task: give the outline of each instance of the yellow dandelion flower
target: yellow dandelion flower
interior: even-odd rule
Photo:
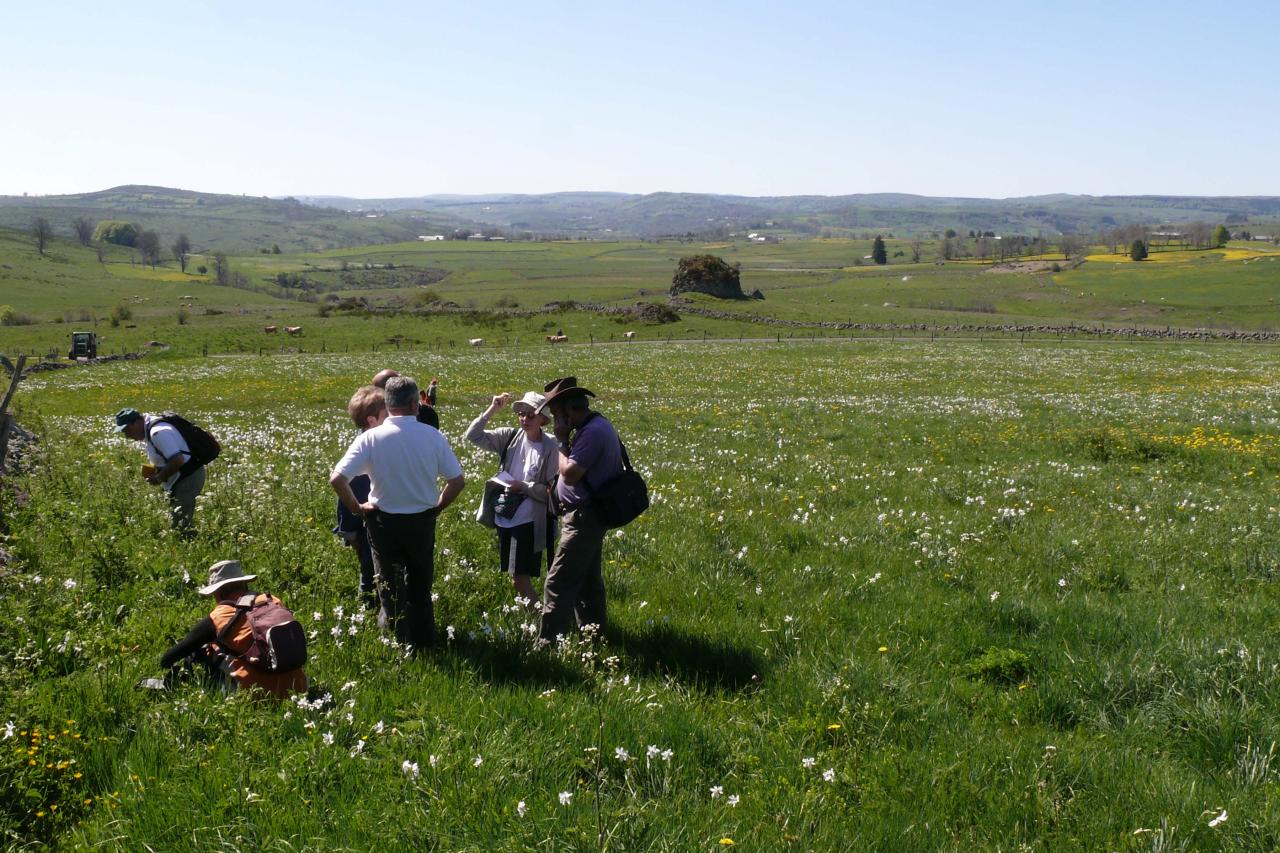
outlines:
[[[36,817],[38,818],[42,818],[47,814],[43,811],[37,811],[36,813]]]
[[[827,726],[827,731],[837,731],[842,729],[842,725],[838,723],[832,723]]]
[[[889,650],[887,646],[880,646],[878,650],[881,653],[885,653]]]
[[[736,844],[732,838],[724,837],[719,840],[719,844],[726,847],[733,846]]]

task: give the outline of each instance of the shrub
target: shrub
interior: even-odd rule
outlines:
[[[35,323],[35,319],[28,315],[17,312],[12,306],[6,305],[0,305],[0,326],[14,326],[31,325]]]
[[[104,220],[97,225],[93,233],[93,241],[98,242],[106,242],[118,245],[133,247],[136,243],[139,232],[138,226],[128,222],[116,220]]]
[[[113,308],[110,317],[110,323],[112,327],[118,327],[121,322],[132,319],[132,311],[131,307],[124,303],[118,303]]]
[[[988,648],[983,654],[975,658],[964,666],[964,672],[970,678],[996,684],[1016,684],[1025,680],[1030,670],[1030,659],[1025,653],[1012,649]]]

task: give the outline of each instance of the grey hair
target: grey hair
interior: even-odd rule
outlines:
[[[419,399],[419,390],[416,381],[411,376],[401,376],[388,378],[384,391],[385,399],[388,410],[408,411]]]

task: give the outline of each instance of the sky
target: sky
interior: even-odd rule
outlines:
[[[376,199],[446,193],[693,192],[756,196],[888,192],[999,198],[1044,194],[1280,195],[1280,92],[1280,3],[1098,2],[749,2],[632,2],[466,3],[195,0],[114,4],[69,1],[11,5],[0,26],[0,66],[7,89],[0,114],[0,195],[78,193],[135,183],[249,195],[338,195]]]

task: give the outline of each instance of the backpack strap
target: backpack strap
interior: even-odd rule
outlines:
[[[167,464],[172,457],[168,456],[161,452],[152,440],[151,435],[153,428],[162,423],[168,424],[176,430],[179,428],[171,422],[167,414],[153,419],[151,423],[145,426],[144,437],[146,441],[165,462]],[[177,455],[185,455],[187,458],[185,465],[194,459],[194,455],[190,449],[189,443],[187,452],[179,451]],[[180,429],[179,436],[182,437]],[[185,444],[185,436],[183,439]]]
[[[233,657],[238,657],[240,653],[233,650],[225,642],[226,637],[236,625],[253,607],[257,597],[256,593],[249,592],[240,597],[235,604],[236,613],[217,635],[214,642],[227,654]]]

